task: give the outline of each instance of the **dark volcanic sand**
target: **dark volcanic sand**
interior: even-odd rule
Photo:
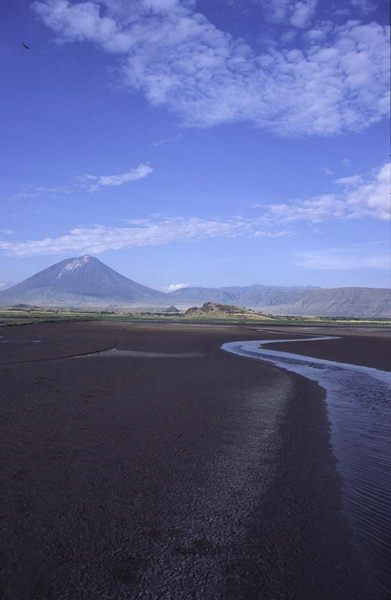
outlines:
[[[1,502],[0,598],[10,600],[79,600],[151,598],[217,598],[277,600],[367,599],[372,598],[360,560],[341,510],[341,489],[330,444],[327,418],[322,389],[310,381],[256,361],[238,358],[218,349],[226,341],[262,338],[259,332],[237,327],[129,325],[97,322],[93,323],[56,323],[0,329],[7,342],[0,344]],[[157,357],[107,356],[64,358],[113,347],[158,353],[184,353],[183,357]]]

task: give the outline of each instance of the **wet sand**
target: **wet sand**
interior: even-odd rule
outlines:
[[[280,327],[272,329],[270,327],[259,328],[260,338],[267,339],[289,338],[320,336],[334,336],[340,338],[335,340],[319,341],[294,342],[287,344],[268,345],[268,348],[283,351],[330,360],[366,366],[384,370],[391,370],[391,327],[376,328],[364,327],[357,328],[324,326],[320,327],[293,327],[288,328]]]
[[[333,456],[323,390],[313,382],[259,362],[233,356],[219,350],[224,342],[265,337],[252,328],[230,326],[140,325],[93,322],[85,323],[53,323],[0,329],[3,341],[0,345],[1,502],[0,598],[12,600],[173,598],[286,599],[368,599],[374,597],[362,562],[342,510],[341,485]],[[308,341],[302,351],[310,355]],[[117,348],[117,355],[103,352]]]

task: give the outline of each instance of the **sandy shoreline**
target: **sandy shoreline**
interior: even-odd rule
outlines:
[[[4,525],[0,563],[0,599],[117,598],[285,598],[348,599],[371,598],[370,586],[341,509],[340,481],[335,468],[322,389],[307,380],[266,365],[228,355],[218,348],[226,341],[261,338],[259,331],[234,326],[201,328],[194,327],[97,323],[55,323],[4,329],[10,342],[0,346],[1,444],[2,521]],[[63,358],[115,346],[123,352],[142,353],[84,359]]]

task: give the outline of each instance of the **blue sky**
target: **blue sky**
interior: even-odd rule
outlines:
[[[163,290],[182,283],[214,286],[252,284],[343,286],[348,285],[385,286],[389,285],[389,99],[387,2],[383,0],[347,0],[336,2],[317,0],[106,0],[78,2],[63,0],[2,0],[3,30],[0,57],[3,82],[0,105],[3,157],[1,164],[0,282],[16,282],[63,258],[91,253],[132,279]]]

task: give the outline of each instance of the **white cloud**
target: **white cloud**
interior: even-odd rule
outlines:
[[[375,10],[376,6],[374,3],[369,0],[350,0],[350,4],[355,8],[359,9],[363,14],[367,14]]]
[[[269,205],[269,216],[279,221],[305,221],[317,223],[338,219],[351,219],[370,218],[384,220],[390,219],[390,163],[386,163],[380,169],[366,177],[356,176],[340,179],[336,181],[345,188],[341,194],[330,193],[315,197],[298,203]]]
[[[103,175],[99,176],[86,174],[77,178],[78,181],[86,183],[89,187],[89,192],[94,192],[105,186],[119,186],[129,182],[138,180],[146,177],[154,171],[148,164],[140,164],[139,166],[124,173],[116,175]]]
[[[280,237],[286,235],[286,232],[263,232],[259,230],[260,220],[248,220],[238,217],[234,217],[226,219],[203,219],[195,217],[191,218],[159,218],[131,221],[127,227],[109,227],[101,225],[74,228],[68,233],[59,237],[15,242],[0,241],[0,250],[11,256],[26,256],[60,254],[79,252],[83,254],[96,254],[108,250],[118,250],[123,248],[160,245],[178,242],[189,242],[219,237],[224,238],[232,238],[242,236],[271,237]]]
[[[243,0],[249,3],[261,5],[266,20],[272,23],[287,25],[291,25],[298,28],[308,27],[315,18],[317,9],[319,4],[319,0]],[[328,11],[328,15],[335,14],[342,16],[357,15],[357,12],[367,15],[377,7],[371,0],[340,0],[337,8],[330,6]],[[236,0],[238,3],[242,0]]]
[[[328,168],[328,167],[324,167],[321,169],[323,173],[327,176],[330,176],[334,175],[334,171]]]
[[[268,22],[278,24],[291,25],[298,28],[303,28],[308,26],[311,22],[314,16],[318,4],[318,0],[246,0],[253,4],[258,4],[262,8],[264,17]]]
[[[275,232],[265,231],[255,230],[253,236],[259,238],[266,238],[270,239],[283,237],[287,237],[290,235],[288,231],[281,231]]]
[[[12,286],[13,284],[14,283],[8,282],[1,282],[0,280],[0,291],[4,290]]]
[[[179,290],[190,286],[190,284],[188,283],[171,283],[173,284],[169,284],[165,289],[166,292],[174,292]]]
[[[335,180],[335,183],[348,187],[352,186],[354,187],[362,183],[363,179],[361,175],[355,175],[353,176],[345,177]]]
[[[3,200],[7,199],[9,201],[17,201],[22,200],[39,198],[43,196],[56,196],[69,194],[75,191],[75,185],[70,184],[68,185],[58,186],[28,185],[22,189],[16,192],[10,194]]]
[[[157,139],[151,143],[156,147],[171,143],[180,141],[183,138],[182,134],[177,134],[175,135],[170,137]]]
[[[151,166],[147,164],[141,164],[136,167],[124,173],[115,175],[97,175],[83,174],[72,178],[64,184],[55,186],[45,185],[29,185],[24,189],[9,196],[8,200],[17,200],[29,198],[36,198],[52,196],[61,196],[84,191],[94,192],[106,186],[119,186],[129,182],[138,180],[146,177],[154,171]],[[4,230],[0,230],[0,234],[4,234]]]
[[[5,236],[13,235],[15,233],[14,230],[7,228],[4,228],[0,229],[0,235]]]
[[[389,270],[391,265],[390,254],[384,254],[368,256],[362,256],[354,249],[332,248],[324,251],[307,252],[295,253],[296,265],[314,269],[327,270],[341,270],[364,269]]]
[[[141,92],[153,106],[164,105],[179,116],[185,124],[204,127],[231,121],[246,121],[284,135],[331,135],[347,130],[358,131],[381,119],[389,111],[388,90],[388,29],[376,23],[362,24],[358,21],[349,21],[343,25],[324,24],[316,36],[306,37],[307,44],[300,49],[289,50],[278,44],[257,55],[243,39],[236,39],[216,27],[203,15],[179,0],[136,0],[131,3],[111,0],[71,3],[67,0],[38,0],[33,5],[38,15],[62,40],[92,42],[108,53],[119,55],[123,83],[133,90]],[[273,3],[276,15],[288,12],[290,21],[300,29],[311,19],[316,3],[309,1],[282,1]]]

